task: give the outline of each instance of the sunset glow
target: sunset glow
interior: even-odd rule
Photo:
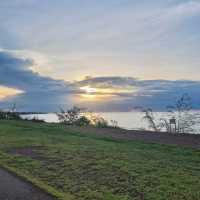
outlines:
[[[84,92],[79,96],[87,100],[94,101],[107,99],[111,98],[116,97],[121,94],[130,94],[137,91],[133,88],[102,88],[104,87],[98,88],[92,87],[88,85],[86,86],[80,87],[80,90]]]
[[[91,86],[86,86],[79,88],[84,91],[88,94],[90,94],[98,92],[98,89],[90,87]]]
[[[23,91],[16,89],[3,86],[0,86],[0,100],[2,100],[12,96],[15,96],[23,93]]]
[[[119,0],[100,1],[96,0],[76,1],[54,1],[24,0],[7,0],[0,2],[1,27],[0,50],[0,85],[9,87],[0,88],[0,107],[8,107],[11,103],[6,99],[12,96],[12,101],[23,106],[26,111],[33,111],[56,112],[59,106],[69,108],[74,105],[100,111],[128,111],[140,106],[153,108],[161,110],[173,100],[185,93],[189,93],[193,101],[194,107],[200,109],[199,89],[200,85],[200,58],[199,54],[200,48],[200,30],[199,26],[200,12],[200,0],[163,0],[143,1]],[[26,92],[22,95],[18,95],[22,93],[21,88]],[[28,17],[24,17],[28,13]],[[57,19],[60,19],[58,24]]]

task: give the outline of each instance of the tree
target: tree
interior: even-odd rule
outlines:
[[[76,123],[75,122],[80,118],[81,111],[82,109],[75,106],[74,107],[66,111],[64,109],[60,108],[60,112],[58,113],[57,114],[59,121],[68,125],[72,125]]]
[[[180,133],[193,132],[193,127],[197,122],[198,124],[198,114],[194,112],[192,112],[192,102],[190,96],[187,94],[183,94],[175,103],[174,105],[170,106],[167,107],[169,114],[170,112],[170,117],[175,119],[177,124],[176,123],[177,128],[176,132]]]
[[[60,122],[69,125],[86,126],[90,125],[91,123],[91,122],[87,117],[83,115],[83,111],[84,109],[79,108],[75,106],[74,107],[66,111],[64,109],[60,108],[60,112],[58,113],[57,114],[58,117]]]
[[[144,118],[147,122],[149,126],[149,128],[155,131],[160,131],[164,129],[166,130],[164,131],[170,132],[171,130],[170,126],[171,126],[170,122],[172,119],[175,123],[176,128],[175,132],[182,133],[187,133],[192,132],[195,130],[193,128],[196,123],[197,125],[199,118],[199,114],[194,112],[192,112],[192,104],[191,99],[188,94],[183,94],[175,103],[175,104],[171,106],[167,106],[167,113],[168,113],[167,117],[163,117],[157,120],[155,119],[154,112],[150,109],[145,109],[143,110],[144,114],[143,120]]]

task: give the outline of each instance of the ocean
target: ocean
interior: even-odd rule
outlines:
[[[111,124],[111,120],[113,120],[117,121],[119,127],[129,130],[150,130],[149,127],[149,125],[147,121],[143,119],[144,115],[144,113],[142,112],[105,112],[103,113],[95,113],[95,115],[103,117],[106,120]],[[49,113],[47,114],[34,114],[22,115],[23,118],[27,118],[30,119],[35,117],[35,118],[43,120],[46,122],[51,123],[58,123],[59,121],[57,116],[56,113]],[[198,124],[198,122],[200,118],[200,111],[193,111],[193,112],[195,116],[199,116],[196,121],[196,123],[192,126],[193,130],[191,133],[199,134],[200,132],[200,121]],[[168,120],[170,119],[168,113],[166,112],[155,112],[154,115],[156,121],[158,122],[160,118],[164,118]]]

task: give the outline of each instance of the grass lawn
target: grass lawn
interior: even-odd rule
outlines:
[[[175,200],[200,200],[200,151],[190,149],[164,145],[150,144],[146,144],[141,142],[119,141],[107,138],[99,138],[96,136],[78,134],[58,125],[15,121],[0,121],[0,165],[5,167],[23,177],[54,195],[59,199],[69,200],[73,199],[78,200]]]

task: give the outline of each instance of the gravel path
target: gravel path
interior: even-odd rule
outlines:
[[[40,190],[39,189],[24,181],[23,181],[17,177],[3,169],[0,168],[0,200],[52,200],[54,199],[50,196],[44,193]]]

